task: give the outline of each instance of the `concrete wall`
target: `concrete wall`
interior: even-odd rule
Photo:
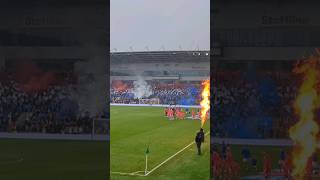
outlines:
[[[84,7],[79,6],[75,7],[54,7],[49,6],[45,7],[30,7],[26,8],[17,6],[18,7],[0,7],[0,30],[5,30],[15,34],[21,34],[40,37],[57,39],[63,43],[62,45],[52,47],[44,46],[29,46],[25,45],[5,46],[0,46],[0,56],[4,56],[6,58],[24,57],[25,59],[40,58],[73,58],[90,59],[93,55],[93,48],[97,53],[96,48],[104,48],[103,51],[107,51],[105,43],[109,41],[107,38],[107,24],[101,22],[104,22],[106,18],[105,7],[86,6]],[[72,41],[77,42],[77,45],[69,45]],[[14,37],[12,41],[16,41]]]
[[[219,0],[214,2],[214,6],[212,18],[214,24],[213,26],[214,32],[213,36],[214,40],[213,45],[222,48],[222,56],[218,57],[216,56],[213,60],[266,60],[295,60],[311,54],[320,43],[320,20],[317,15],[320,13],[316,8],[320,6],[320,2],[307,3],[304,1],[259,1],[232,1],[228,2]]]
[[[189,63],[191,62],[181,63],[170,62],[156,63],[136,63],[116,64],[112,64],[112,70],[114,71],[121,70],[121,71],[125,70],[136,71],[140,72],[146,70],[162,71],[169,70],[167,71],[187,70],[202,70],[207,71],[211,68],[209,67],[210,65],[209,60],[208,58],[208,62],[197,62]]]
[[[181,78],[177,77],[157,77],[145,76],[144,79],[147,80],[175,80],[192,81],[200,81],[210,78],[208,77],[203,76],[193,77],[179,77]],[[131,81],[137,80],[137,77],[135,76],[111,76],[110,78],[110,82],[112,82],[114,80],[133,80]]]

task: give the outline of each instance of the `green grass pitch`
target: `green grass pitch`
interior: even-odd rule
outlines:
[[[110,138],[110,172],[123,172],[127,173],[139,171],[144,171],[145,167],[145,151],[148,144],[150,151],[148,165],[148,170],[150,170],[189,144],[194,141],[195,134],[200,129],[200,121],[194,120],[179,120],[169,121],[164,115],[164,108],[158,107],[127,107],[111,106],[111,118],[110,122],[111,126]],[[192,145],[146,177],[120,175],[111,173],[111,180],[138,180],[143,179],[147,180],[151,179],[164,180],[210,179],[210,151],[209,146],[210,140],[208,134],[202,148],[203,154],[199,157],[196,152],[196,144]],[[204,129],[208,132],[210,123],[206,122]]]
[[[52,140],[24,140],[2,139],[0,141],[0,179],[3,180],[67,180],[75,179],[80,180],[88,180],[92,179],[99,180],[105,180],[107,176],[108,160],[108,156],[109,150],[107,142],[86,141]]]

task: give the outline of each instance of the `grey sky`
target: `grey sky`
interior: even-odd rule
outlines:
[[[201,50],[209,50],[210,46],[210,0],[111,0],[111,5],[110,9],[111,13],[110,30],[110,49],[112,52],[116,48],[118,52],[123,51],[129,51],[130,47],[132,47],[133,51],[143,51],[147,50],[146,46],[148,46],[149,50],[161,50],[162,45],[167,50],[180,50],[179,46],[181,46],[182,50],[194,50],[199,48]]]

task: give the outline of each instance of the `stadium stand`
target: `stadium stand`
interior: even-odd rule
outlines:
[[[159,99],[159,104],[192,105],[199,105],[200,96],[199,93],[201,86],[201,81],[208,78],[210,74],[209,59],[209,51],[148,51],[144,52],[111,52],[111,64],[112,68],[110,73],[111,75],[110,80],[110,99],[111,103],[126,104],[136,104],[141,103],[138,98],[134,96],[134,82],[140,77],[150,87],[152,93],[145,97],[147,99]]]
[[[297,119],[292,105],[292,101],[295,97],[297,93],[297,85],[298,81],[290,71],[269,70],[265,69],[258,72],[250,70],[244,72],[232,70],[217,72],[217,84],[213,90],[215,92],[214,103],[218,108],[213,108],[213,115],[215,120],[214,127],[215,131],[211,133],[216,137],[243,138],[288,138],[288,129]]]
[[[168,104],[191,105],[198,105],[200,100],[199,94],[201,82],[198,82],[191,85],[188,83],[177,81],[171,83],[173,84],[161,83],[162,82],[148,81],[152,88],[152,93],[148,98],[157,98],[160,100],[159,104]],[[140,101],[134,97],[133,88],[133,81],[122,81],[118,80],[112,82],[111,91],[110,96],[111,94],[111,102],[114,103],[137,104]]]
[[[44,89],[39,88],[37,89],[29,89],[16,81],[9,74],[1,73],[0,90],[0,98],[1,102],[0,107],[0,132],[22,132],[45,133],[74,134],[92,134],[92,122],[95,117],[88,112],[83,113],[79,115],[77,102],[73,100],[72,95],[69,90],[72,85],[70,80],[73,75],[70,73],[65,80],[60,82],[60,84],[54,84]],[[96,128],[96,134],[106,134],[108,129],[108,128],[102,126]]]

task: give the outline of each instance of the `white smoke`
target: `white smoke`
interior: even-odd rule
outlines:
[[[108,89],[107,84],[107,68],[104,55],[100,58],[97,56],[85,62],[78,62],[75,69],[78,76],[78,83],[76,87],[71,90],[74,101],[75,99],[79,105],[79,109],[81,113],[89,112],[91,116],[95,116],[103,112],[107,106],[107,93]]]
[[[137,76],[138,80],[137,80],[133,82],[134,87],[133,89],[134,97],[137,98],[144,98],[148,97],[153,94],[153,92],[151,87],[141,76]]]
[[[105,39],[100,37],[104,37],[104,33],[103,28],[99,31],[94,28],[90,30],[84,34],[81,34],[81,38],[83,41],[84,53],[86,58],[82,61],[77,62],[75,65],[75,70],[78,77],[78,83],[76,87],[74,92],[75,98],[79,105],[79,109],[81,113],[89,112],[91,116],[96,116],[107,110],[108,106],[108,89],[109,83],[107,83],[108,79],[108,72],[107,61],[108,63],[107,55],[108,55],[104,45]]]

